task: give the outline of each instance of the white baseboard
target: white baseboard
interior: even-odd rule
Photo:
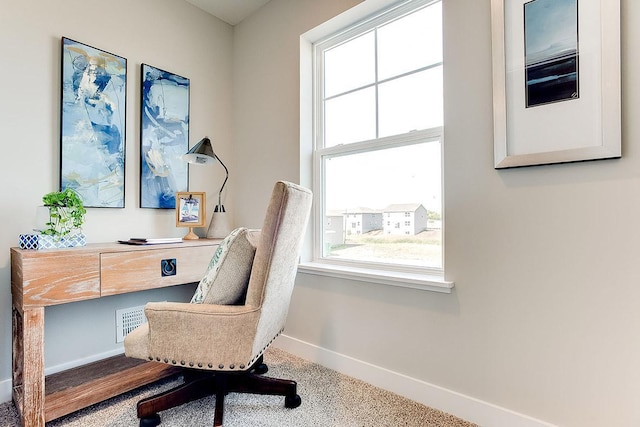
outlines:
[[[468,396],[370,364],[330,350],[322,348],[286,335],[281,335],[274,346],[305,359],[366,382],[373,385],[450,414],[484,427],[554,427],[556,426],[490,403]]]
[[[330,350],[322,348],[286,335],[282,335],[275,341],[274,346],[298,356],[394,393],[485,427],[556,427],[553,425],[490,403],[432,384],[406,376]],[[50,374],[82,365],[122,353],[121,349],[50,367],[45,370],[46,374]],[[0,381],[0,403],[11,401],[11,378]]]
[[[120,348],[117,349],[68,362],[61,364],[45,368],[45,375],[48,375],[70,369],[90,363],[110,357],[122,354],[124,350]],[[4,403],[12,400],[12,380],[11,378],[0,381],[0,403]]]

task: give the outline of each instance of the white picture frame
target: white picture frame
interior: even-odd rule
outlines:
[[[493,77],[494,143],[494,165],[495,169],[621,157],[621,92],[620,59],[620,0],[578,0],[577,20],[580,98],[536,106],[532,108],[526,108],[524,5],[538,0],[491,0]]]

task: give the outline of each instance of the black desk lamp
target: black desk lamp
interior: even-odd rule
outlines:
[[[190,164],[203,165],[209,165],[218,162],[224,167],[226,174],[224,181],[219,191],[218,203],[215,207],[207,233],[207,238],[225,238],[230,232],[229,222],[227,216],[222,214],[226,213],[225,209],[221,202],[221,196],[229,175],[228,168],[214,152],[209,137],[204,137],[192,148],[185,154],[181,157]]]

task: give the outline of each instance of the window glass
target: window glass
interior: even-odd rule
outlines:
[[[332,48],[324,52],[324,96],[329,97],[371,84],[375,81],[375,36],[374,32],[370,32]]]
[[[442,61],[442,32],[441,3],[439,2],[382,26],[377,30],[378,56],[378,79],[383,80]]]
[[[379,86],[379,136],[382,137],[404,133],[416,130],[442,126],[443,114],[442,91],[442,66],[433,68],[383,83]]]
[[[325,147],[371,139],[376,137],[376,117],[375,88],[371,87],[343,95],[329,100],[325,102]]]

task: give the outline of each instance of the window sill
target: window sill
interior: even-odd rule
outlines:
[[[302,273],[316,275],[361,281],[422,290],[450,294],[454,286],[454,282],[444,280],[442,276],[420,274],[394,271],[385,271],[347,266],[343,266],[313,262],[305,262],[298,265],[298,272]]]

